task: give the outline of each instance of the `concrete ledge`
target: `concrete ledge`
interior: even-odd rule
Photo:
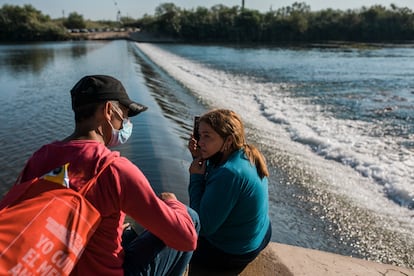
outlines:
[[[222,276],[229,275],[252,276],[327,276],[337,275],[352,276],[358,275],[361,276],[414,276],[414,270],[395,266],[368,261],[364,260],[321,251],[282,244],[272,242],[266,247],[256,259],[241,271],[228,271],[224,272],[212,271],[206,271],[199,268],[190,266],[188,275],[215,275]]]

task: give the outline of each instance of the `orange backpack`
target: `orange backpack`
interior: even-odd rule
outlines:
[[[89,189],[95,184],[98,178],[105,169],[114,159],[110,159],[102,167],[98,173],[78,192],[62,185],[67,167],[65,164],[59,174],[55,176],[47,175],[13,186],[0,202],[0,275],[69,275],[82,254],[86,245],[98,226],[101,218],[99,213],[92,204],[84,198]]]

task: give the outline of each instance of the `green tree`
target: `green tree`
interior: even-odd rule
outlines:
[[[237,40],[238,34],[237,36],[235,24],[236,19],[240,12],[239,6],[228,7],[224,5],[216,5],[211,8],[211,14],[213,29],[216,35],[219,40],[230,40],[232,41]]]
[[[75,12],[73,12],[69,14],[67,19],[63,23],[66,28],[71,29],[82,29],[86,27],[86,23],[82,15],[79,14]]]
[[[309,25],[308,36],[316,40],[332,40],[339,37],[343,38],[343,35],[345,31],[343,23],[344,19],[343,12],[338,10],[328,9],[316,12],[310,16],[309,21]]]
[[[157,29],[162,32],[170,35],[177,36],[179,35],[181,27],[180,20],[180,16],[181,10],[175,4],[171,3],[163,3],[157,7],[155,11],[155,15],[158,19]]]
[[[306,40],[306,33],[309,27],[308,20],[310,13],[310,6],[305,3],[301,2],[294,2],[291,7],[286,8],[285,24],[286,28],[290,34],[289,40]]]
[[[62,27],[53,23],[49,16],[43,14],[31,5],[24,5],[23,7],[5,4],[0,10],[0,40],[5,41],[23,41],[46,40],[57,40],[66,38],[65,33]]]
[[[211,15],[208,9],[203,7],[197,7],[195,11],[194,10],[188,11],[183,11],[180,17],[180,22],[181,28],[180,33],[180,37],[191,38],[191,39],[208,41],[212,34],[213,25],[211,21]]]
[[[261,40],[262,28],[261,23],[262,25],[262,18],[259,12],[255,10],[250,10],[244,9],[235,19],[235,25],[237,29],[238,37],[238,41],[245,41],[256,42]]]

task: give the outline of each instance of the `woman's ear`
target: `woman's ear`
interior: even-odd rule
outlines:
[[[233,139],[234,138],[230,135],[226,137],[225,144],[225,148],[227,149],[231,149],[232,147]]]

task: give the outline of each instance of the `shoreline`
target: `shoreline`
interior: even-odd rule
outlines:
[[[231,40],[208,40],[200,41],[192,39],[182,39],[143,30],[129,28],[128,30],[121,29],[117,30],[99,31],[78,30],[73,33],[70,29],[63,39],[51,40],[5,40],[0,43],[16,43],[39,42],[44,42],[68,40],[68,41],[85,40],[109,41],[114,40],[128,40],[143,43],[178,43],[208,45],[236,45],[244,47],[244,46],[261,45],[273,45],[279,47],[293,47],[314,48],[337,49],[335,48],[354,49],[367,49],[400,47],[407,48],[414,48],[414,40],[382,41],[374,41],[320,40],[298,41],[287,40],[274,42],[254,42]]]
[[[99,32],[77,33],[70,33],[70,37],[74,40],[129,40],[137,42],[165,43],[173,43],[180,42],[176,40],[176,39],[158,35],[143,31],[107,31],[103,32]]]
[[[231,44],[250,45],[250,43],[228,42],[205,42],[185,41],[181,41],[178,39],[145,31],[108,31],[106,32],[73,33],[69,35],[75,40],[116,40],[120,39],[129,40],[141,43],[174,43],[205,44]],[[364,42],[342,41],[322,41],[296,42],[283,42],[275,43],[274,45],[296,46],[301,45],[302,47],[315,48],[324,48],[328,49],[333,48],[350,48],[362,49],[388,47],[403,47],[414,48],[414,41],[404,41],[392,43],[386,42]]]
[[[120,32],[110,31],[108,32],[99,32],[79,33],[70,33],[70,37],[74,40],[111,40],[126,39],[126,40],[130,39],[131,35],[130,34],[131,32],[126,31]]]

